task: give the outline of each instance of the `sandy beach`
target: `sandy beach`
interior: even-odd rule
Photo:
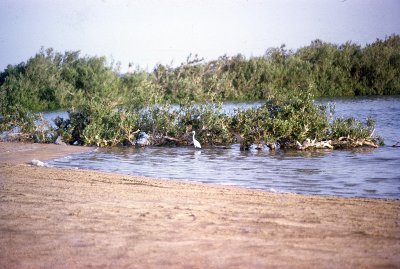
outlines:
[[[345,198],[272,193],[231,187],[217,186],[80,170],[37,167],[28,164],[33,159],[45,160],[91,149],[82,147],[13,143],[0,143],[0,268],[400,268],[400,200]]]

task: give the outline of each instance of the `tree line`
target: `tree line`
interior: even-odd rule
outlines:
[[[152,144],[189,143],[188,134],[192,129],[196,131],[201,142],[207,145],[229,144],[239,140],[245,150],[254,144],[279,145],[283,147],[335,147],[363,145],[373,142],[375,146],[381,142],[372,138],[374,122],[370,120],[364,123],[352,119],[330,119],[327,107],[314,106],[314,98],[321,96],[386,95],[400,94],[400,36],[393,35],[363,47],[350,42],[340,45],[315,40],[308,46],[292,51],[284,46],[268,49],[263,56],[247,58],[241,55],[220,57],[216,60],[206,61],[195,56],[189,56],[186,62],[177,67],[158,65],[150,72],[138,68],[133,72],[122,74],[103,57],[81,56],[78,51],[57,52],[52,49],[41,49],[34,57],[17,65],[9,65],[0,75],[0,130],[9,130],[18,127],[22,136],[29,140],[41,142],[53,142],[61,136],[65,142],[101,146],[131,145],[136,143],[140,130],[149,134]],[[69,111],[69,119],[56,119],[56,128],[37,128],[38,115],[32,112],[65,109]],[[221,101],[244,101],[249,100],[266,100],[261,108],[236,111],[234,115],[225,115],[221,109]]]
[[[190,101],[202,102],[210,100],[238,101],[268,99],[280,92],[295,92],[311,86],[316,97],[323,96],[391,95],[400,93],[400,35],[392,35],[382,40],[378,39],[374,42],[363,47],[350,41],[340,45],[315,40],[309,45],[295,51],[289,50],[283,45],[278,48],[269,48],[263,56],[248,59],[240,54],[232,57],[222,56],[215,60],[206,62],[196,56],[189,56],[186,62],[177,67],[158,65],[150,72],[138,69],[133,72],[122,75],[112,65],[108,65],[105,57],[80,56],[78,51],[59,53],[51,49],[43,49],[28,61],[15,65],[10,65],[0,73],[0,97],[1,107],[0,114],[4,115],[13,110],[24,108],[30,111],[41,111],[72,107],[78,105],[80,100],[98,95],[108,95],[121,105],[127,104],[144,105],[154,102],[165,102],[182,103]]]

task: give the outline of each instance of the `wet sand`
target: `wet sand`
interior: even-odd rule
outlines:
[[[94,150],[94,148],[88,147],[59,145],[53,144],[47,144],[27,143],[19,142],[21,143],[11,142],[0,142],[0,163],[10,163],[15,164],[28,163],[34,159],[38,159],[42,161],[53,159],[71,154],[84,152]]]
[[[0,268],[400,268],[400,200],[360,199],[270,193],[231,187],[216,186],[80,170],[35,167],[27,164],[33,158],[43,160],[89,149],[65,146],[10,143],[0,143]]]

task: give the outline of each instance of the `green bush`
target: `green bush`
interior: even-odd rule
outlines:
[[[366,123],[361,122],[352,117],[348,118],[338,118],[333,121],[330,127],[331,131],[330,132],[330,138],[332,139],[339,138],[343,137],[353,139],[366,139],[372,136],[375,128],[375,122],[372,118],[367,119]]]
[[[9,130],[17,126],[21,127],[22,137],[39,141],[51,141],[55,136],[50,135],[51,129],[39,131],[35,123],[36,117],[32,112],[64,108],[70,111],[70,119],[57,121],[57,135],[61,135],[66,142],[89,145],[108,146],[132,144],[140,130],[150,134],[155,144],[163,144],[167,136],[183,143],[190,140],[190,132],[195,129],[198,139],[205,145],[231,144],[236,138],[246,149],[252,144],[277,143],[283,146],[296,141],[334,139],[346,136],[365,139],[371,132],[370,123],[364,124],[352,119],[338,119],[329,124],[326,108],[314,105],[314,96],[339,96],[400,94],[400,36],[392,35],[383,40],[379,40],[364,47],[348,42],[342,45],[338,45],[316,40],[309,45],[295,51],[287,50],[285,46],[268,49],[264,56],[247,59],[240,54],[232,57],[222,56],[215,60],[206,62],[196,56],[189,56],[186,62],[177,67],[157,65],[151,73],[138,69],[133,73],[122,75],[102,57],[81,57],[79,52],[56,53],[51,49],[42,50],[26,62],[14,66],[10,65],[0,74],[0,130]],[[265,100],[265,105],[257,109],[241,110],[229,116],[222,113],[220,102],[227,100]]]
[[[329,120],[326,114],[326,108],[322,106],[315,106],[314,100],[310,91],[305,91],[289,97],[282,95],[268,101],[261,107],[240,111],[234,115],[232,122],[232,130],[239,136],[244,148],[249,148],[250,145],[263,143],[284,145],[296,141],[303,142],[306,138],[320,140],[326,137],[329,126]]]
[[[222,104],[214,103],[208,103],[204,104],[192,104],[181,106],[178,119],[178,126],[186,128],[182,131],[186,133],[191,133],[192,131],[196,131],[196,138],[203,144],[211,146],[214,145],[222,145],[231,143],[233,140],[233,136],[230,131],[230,124],[231,118],[222,112]]]

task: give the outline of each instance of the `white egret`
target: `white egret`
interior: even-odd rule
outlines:
[[[195,139],[195,131],[192,132],[193,136],[193,143],[195,148],[201,148],[201,144]]]

